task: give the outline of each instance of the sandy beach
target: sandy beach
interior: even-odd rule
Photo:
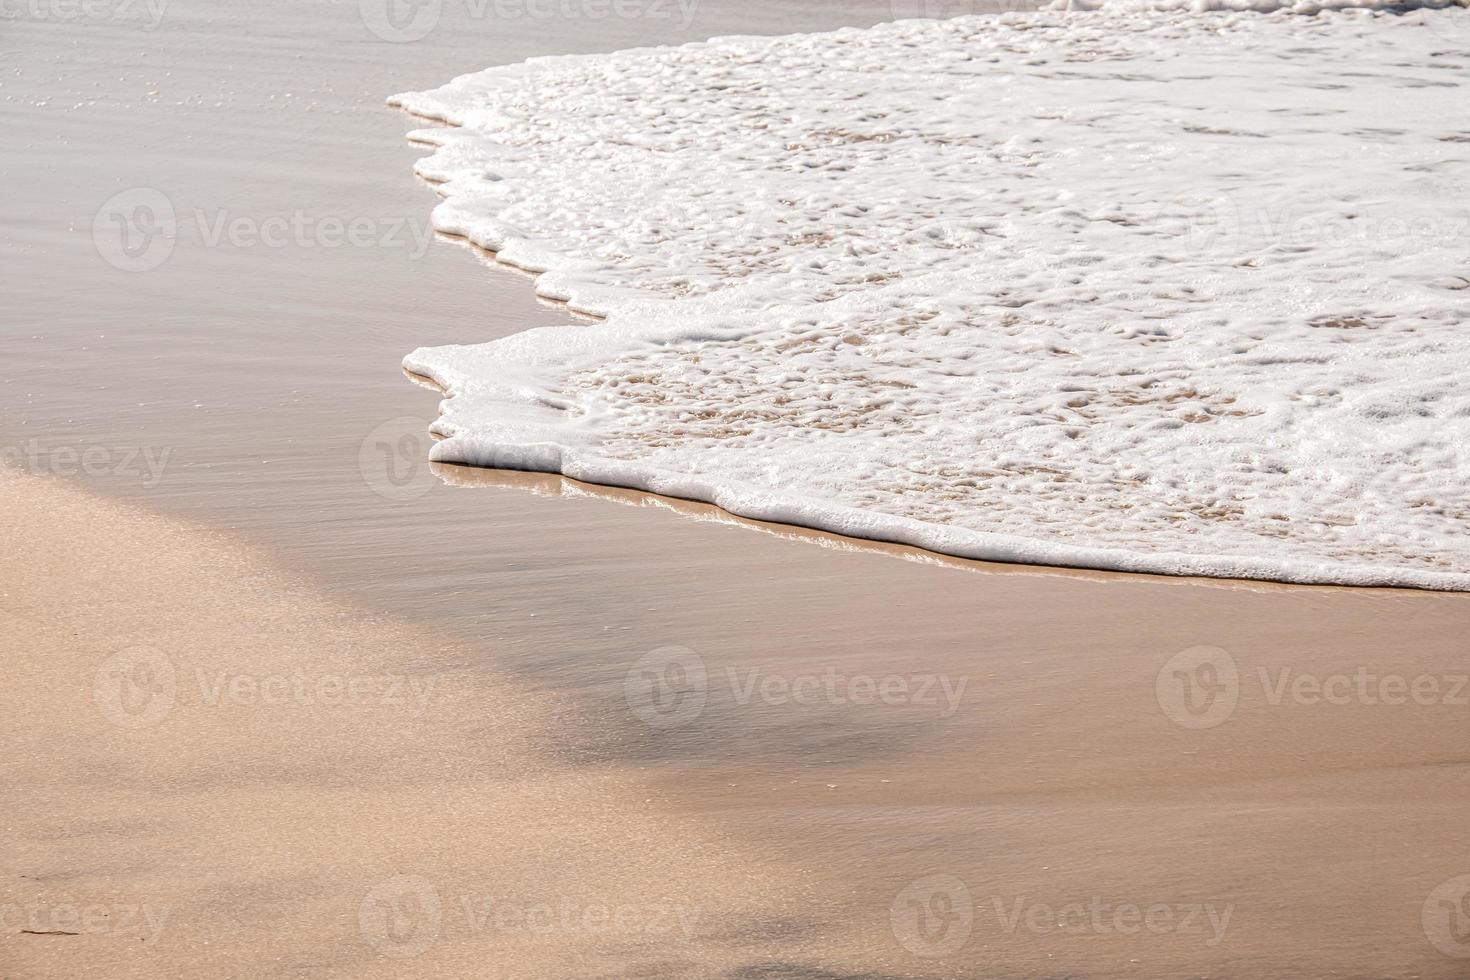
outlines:
[[[327,594],[273,566],[239,538],[97,501],[50,481],[6,475],[4,536],[35,561],[8,564],[1,585],[16,679],[6,690],[11,739],[4,775],[15,805],[6,833],[5,965],[16,976],[563,976],[1053,976],[1058,962],[1079,976],[1458,976],[1458,965],[1432,948],[1423,913],[1430,893],[1456,876],[1467,787],[1457,733],[1463,706],[1447,686],[1439,703],[1416,704],[1384,677],[1457,677],[1459,597],[1229,586],[925,566],[893,556],[843,552],[705,521],[667,522],[687,533],[787,551],[813,574],[831,561],[868,564],[847,595],[762,589],[763,643],[747,642],[751,618],[710,599],[675,656],[706,671],[698,702],[665,704],[628,680],[646,653],[626,641],[583,657],[507,658],[502,643],[471,644]],[[1242,673],[1238,701],[1218,728],[1192,729],[1182,703],[1159,697],[1160,651],[1184,646],[1220,624]],[[1352,676],[1367,664],[1389,704],[1272,694],[1279,678]],[[977,913],[957,934],[906,920],[904,903],[935,889],[972,898]],[[905,627],[914,610],[937,616],[942,630]],[[888,602],[858,584],[897,590]]]
[[[414,121],[382,105],[386,95],[537,55],[872,24],[895,17],[891,4],[703,3],[690,19],[481,16],[452,2],[424,39],[392,44],[373,34],[355,3],[169,4],[155,24],[141,6],[92,19],[35,7],[0,23],[6,60],[0,107],[13,138],[0,151],[0,246],[8,273],[0,333],[1,620],[4,624],[7,818],[0,840],[0,973],[6,976],[843,977],[1464,977],[1470,952],[1459,918],[1469,882],[1464,634],[1470,596],[1405,590],[1307,587],[990,565],[732,518],[716,509],[547,477],[427,464],[437,395],[408,383],[398,363],[413,346],[493,339],[568,316],[536,300],[526,279],[427,229],[434,191],[412,177]],[[163,193],[180,220],[162,263],[127,272],[94,244],[93,220],[112,196],[139,187]],[[265,221],[298,215],[310,226],[368,218],[361,245],[259,239]]]

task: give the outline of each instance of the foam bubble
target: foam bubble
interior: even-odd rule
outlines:
[[[738,513],[982,559],[1326,583],[1470,589],[1470,122],[1463,112],[1470,45],[1449,45],[1470,11],[1191,14],[1143,7],[889,24],[822,35],[739,39],[589,57],[548,58],[464,76],[437,90],[394,97],[406,109],[456,125],[414,134],[438,146],[418,172],[443,184],[434,223],[540,275],[537,291],[608,319],[602,324],[533,329],[489,344],[418,350],[404,363],[447,389],[436,460],[539,470],[712,502]]]

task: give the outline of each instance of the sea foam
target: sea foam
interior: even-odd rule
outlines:
[[[434,91],[395,96],[403,108],[453,125],[414,134],[437,148],[417,169],[441,188],[434,224],[539,275],[537,291],[606,321],[529,330],[489,343],[416,350],[404,363],[445,389],[436,460],[542,471],[715,503],[738,514],[990,560],[1319,583],[1470,589],[1470,10],[1185,13],[1168,4],[1109,0],[1104,9],[896,23],[819,35],[733,39],[596,56],[546,58],[463,76]]]

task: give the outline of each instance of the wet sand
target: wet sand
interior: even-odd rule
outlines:
[[[355,4],[171,5],[155,31],[131,23],[6,21],[2,118],[17,138],[0,149],[0,241],[9,274],[0,338],[0,439],[9,463],[91,493],[5,482],[3,601],[12,731],[6,783],[20,802],[4,833],[5,902],[152,904],[172,909],[155,942],[127,935],[42,936],[0,926],[5,975],[638,976],[1457,977],[1467,968],[1437,887],[1467,873],[1465,707],[1456,696],[1470,596],[1293,588],[953,564],[792,530],[765,534],[717,513],[545,478],[430,470],[423,462],[435,397],[405,381],[397,362],[413,346],[490,338],[568,315],[535,302],[527,283],[450,241],[361,247],[210,245],[196,221],[290,215],[423,223],[435,195],[411,177],[413,121],[381,106],[383,96],[528,55],[885,20],[889,4],[805,5],[702,3],[692,24],[472,18],[454,3],[424,41],[386,45],[365,32]],[[236,703],[200,706],[199,666],[210,675],[406,675],[440,678],[451,694],[411,721],[389,711]],[[133,274],[108,266],[91,239],[94,214],[114,192],[140,185],[162,190],[182,219],[179,238],[162,266]],[[496,928],[461,915],[463,897],[514,911],[698,905],[709,930],[654,943],[632,930]],[[94,701],[99,666],[142,644],[181,665],[179,707],[152,727],[118,727]],[[440,938],[419,950],[422,891],[426,880],[442,902]],[[1421,703],[1392,693],[1425,677],[1437,686]],[[1170,660],[1202,644],[1227,654]]]
[[[730,639],[699,644],[704,683],[682,677],[672,698],[630,683],[630,661],[591,656],[568,684],[537,670],[506,670],[492,645],[472,645],[324,594],[274,567],[238,538],[104,504],[58,484],[9,475],[0,484],[0,535],[28,560],[6,562],[0,580],[12,675],[2,708],[11,725],[2,775],[13,805],[0,848],[6,873],[0,942],[8,975],[25,976],[1089,976],[1462,976],[1461,964],[1432,950],[1421,917],[1431,891],[1457,875],[1468,843],[1462,705],[1274,704],[1250,674],[1283,666],[1320,677],[1357,668],[1451,678],[1464,668],[1451,635],[1463,607],[1451,596],[1111,582],[1096,577],[929,568],[879,554],[833,554],[967,582],[974,607],[944,626],[974,632],[969,642],[854,640],[889,634],[903,615],[872,601],[814,615],[807,597],[763,589],[768,627],[737,627],[705,608]],[[1180,642],[1210,614],[1214,595],[1260,618],[1231,635],[1241,674],[1236,707],[1217,729],[1183,729],[1177,704],[1158,697],[1156,645]],[[928,910],[936,887],[973,904],[973,920],[955,925],[939,910],[927,929],[903,916],[916,894]],[[907,697],[880,698],[852,681],[908,683]],[[833,673],[841,680],[814,698],[790,685]],[[1155,909],[1157,932],[1138,928],[1144,909]]]

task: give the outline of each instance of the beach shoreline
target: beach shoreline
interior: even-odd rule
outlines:
[[[1449,980],[1465,972],[1437,905],[1468,872],[1461,674],[1470,597],[1447,593],[1290,586],[967,565],[562,479],[428,465],[434,396],[406,382],[399,361],[413,346],[493,339],[569,317],[426,225],[434,194],[413,177],[404,121],[382,98],[488,64],[754,30],[803,31],[890,19],[891,4],[706,3],[689,31],[670,24],[475,19],[454,3],[424,40],[392,45],[366,31],[356,3],[209,5],[179,1],[159,24],[7,22],[17,72],[6,76],[0,115],[20,137],[0,149],[9,298],[0,335],[0,532],[10,548],[0,570],[12,811],[1,841],[0,974],[23,976],[631,976],[781,978],[1413,976]],[[113,195],[140,186],[161,192],[180,218],[166,261],[144,272],[109,265],[92,230]],[[288,216],[377,222],[384,239],[367,246],[210,241],[198,230]],[[923,929],[915,915],[936,903],[970,913],[968,932]],[[173,667],[174,702],[154,718],[150,693],[165,662]],[[637,931],[651,909],[694,914],[693,926]],[[1087,929],[1057,928],[1057,911],[1082,903]],[[1150,932],[1140,916],[1157,905],[1174,925]]]

